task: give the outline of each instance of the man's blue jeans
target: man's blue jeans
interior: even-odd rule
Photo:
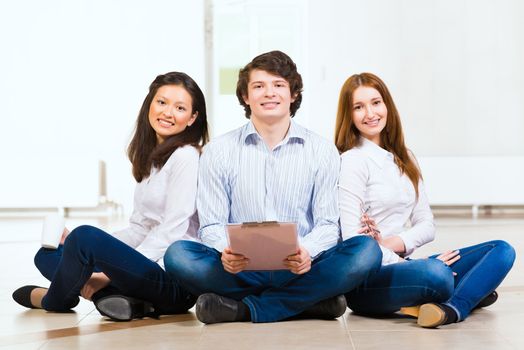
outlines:
[[[374,240],[366,236],[359,236],[343,242],[324,252],[313,261],[311,270],[303,275],[296,275],[287,270],[267,271],[248,271],[232,274],[224,270],[221,260],[221,253],[200,243],[188,241],[177,241],[169,247],[164,258],[166,271],[192,293],[196,295],[211,292],[243,302],[250,308],[252,322],[272,322],[282,320],[297,315],[322,300],[345,293],[356,287],[379,269],[382,257],[380,249]]]
[[[481,300],[493,291],[503,280],[511,268],[515,259],[515,250],[505,241],[495,240],[460,249],[460,259],[450,267],[436,258],[438,254],[432,256],[427,259],[416,259],[384,266],[378,273],[372,276],[356,289],[346,294],[348,305],[353,311],[364,314],[375,315],[392,313],[398,311],[401,307],[418,305],[430,302],[443,303],[457,311],[458,321],[464,320]],[[453,277],[453,271],[458,275]]]
[[[112,294],[119,294],[137,298],[151,302],[159,314],[170,314],[184,312],[193,306],[195,298],[177,284],[173,280],[157,263],[150,260],[129,246],[105,232],[95,227],[85,225],[76,228],[69,234],[63,246],[56,250],[41,248],[35,256],[35,264],[44,276],[51,281],[50,287],[42,302],[43,308],[50,311],[66,311],[75,305],[81,289],[94,271],[103,272],[111,279],[110,285],[94,294],[93,300]]]

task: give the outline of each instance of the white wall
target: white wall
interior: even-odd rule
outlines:
[[[216,134],[220,134],[243,123],[242,111],[234,95],[219,95],[218,90],[218,70],[223,63],[241,67],[257,54],[274,49],[284,50],[292,56],[304,78],[304,101],[296,119],[332,140],[339,91],[344,81],[352,74],[367,71],[378,74],[390,88],[402,117],[408,145],[418,154],[428,156],[495,156],[524,155],[524,99],[524,23],[520,20],[524,15],[524,2],[517,0],[374,0],[367,1],[349,0],[302,1],[298,0],[276,1],[272,0],[215,0],[214,5],[215,21],[214,54],[215,82],[213,92],[215,107],[214,113]]]
[[[402,117],[408,145],[418,156],[524,156],[524,23],[524,2],[517,0],[332,0],[316,1],[284,0],[215,0],[213,6],[239,15],[229,17],[247,27],[246,32],[225,42],[223,37],[214,37],[214,44],[238,54],[240,67],[256,54],[273,49],[281,49],[291,54],[304,78],[304,103],[297,116],[297,120],[332,140],[339,89],[346,78],[356,72],[371,71],[383,78],[391,89]],[[20,0],[0,2],[0,126],[0,158],[4,169],[15,171],[6,160],[10,157],[24,158],[54,156],[101,158],[107,162],[109,196],[125,205],[125,210],[130,211],[134,184],[125,152],[140,105],[153,78],[158,74],[173,70],[186,71],[205,89],[204,1],[162,0],[143,1],[139,0]],[[244,122],[243,112],[234,96],[214,96],[215,108],[211,115],[216,135]],[[62,169],[33,169],[35,182],[45,172],[68,171],[68,164]],[[16,182],[15,186],[23,194],[25,184]],[[211,57],[220,58],[217,51]]]
[[[339,91],[344,81],[352,74],[368,71],[379,75],[390,88],[402,118],[407,144],[428,166],[422,169],[428,188],[434,187],[438,194],[429,198],[432,204],[524,204],[522,192],[513,190],[521,187],[520,179],[524,174],[524,78],[524,2],[517,0],[336,0],[314,1],[287,0],[277,3],[273,0],[216,0],[215,5],[215,82],[213,91],[215,131],[218,135],[246,122],[235,96],[218,94],[218,68],[225,63],[241,67],[257,54],[274,49],[280,49],[290,54],[296,62],[304,80],[304,101],[295,119],[332,141]],[[517,172],[516,176],[505,176],[505,186],[500,186],[501,179],[492,171],[494,166]],[[478,176],[458,174],[457,163],[473,164]],[[451,176],[455,187],[446,184]],[[271,14],[273,21],[265,19]]]
[[[287,53],[295,62],[304,79],[308,75],[307,64],[308,59],[307,48],[309,40],[307,35],[308,21],[307,2],[302,0],[249,0],[245,1],[229,0],[215,0],[213,8],[213,27],[214,31],[212,39],[213,63],[213,101],[211,121],[212,134],[216,136],[245,124],[247,120],[244,116],[244,109],[239,103],[234,91],[226,93],[220,91],[221,78],[220,77],[221,69],[230,69],[235,72],[226,80],[234,83],[235,88],[239,70],[259,54],[274,50],[280,50]],[[307,101],[305,101],[297,118],[302,124],[307,125]]]
[[[21,0],[0,2],[0,104],[2,108],[0,115],[0,158],[3,164],[2,171],[18,171],[3,162],[11,157],[34,159],[60,155],[104,159],[107,165],[109,197],[123,204],[127,212],[132,209],[134,183],[125,151],[131,136],[137,114],[151,81],[159,74],[174,70],[186,72],[194,78],[204,91],[204,20],[203,1],[163,0],[142,1],[138,0]],[[68,170],[68,164],[63,164],[63,169],[33,169],[35,182],[44,174]],[[14,183],[15,187],[24,195],[24,183]]]
[[[408,146],[421,156],[499,156],[524,155],[524,50],[524,2],[517,0],[399,0],[341,1],[335,0],[317,1],[309,0],[309,54],[310,80],[306,82],[305,99],[318,101],[310,105],[311,127],[332,140],[339,89],[351,74],[367,71],[375,73],[384,79],[393,95],[402,118]]]

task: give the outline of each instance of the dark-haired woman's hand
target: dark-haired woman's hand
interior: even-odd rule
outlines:
[[[60,245],[63,245],[65,241],[65,240],[69,234],[71,232],[66,228],[64,228],[61,238],[60,243]]]

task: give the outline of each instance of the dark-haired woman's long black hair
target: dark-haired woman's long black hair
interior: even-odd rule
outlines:
[[[173,152],[179,147],[187,145],[191,145],[198,148],[202,147],[209,140],[208,131],[205,98],[201,90],[194,80],[186,74],[181,72],[170,72],[156,77],[149,87],[149,92],[144,100],[137,119],[135,131],[127,150],[128,156],[132,164],[132,173],[137,182],[141,182],[145,178],[149,176],[152,168],[161,168],[167,161]],[[173,135],[165,139],[163,143],[157,144],[157,136],[149,121],[149,112],[150,106],[155,95],[159,88],[166,85],[175,85],[183,87],[189,94],[192,99],[192,114],[198,113],[196,118],[193,124],[185,128],[181,133]]]

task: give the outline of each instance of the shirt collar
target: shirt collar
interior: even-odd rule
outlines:
[[[363,137],[360,137],[361,143],[362,144],[358,147],[369,157],[381,168],[383,167],[384,163],[387,159],[394,160],[393,154],[387,151],[373,142]]]
[[[303,127],[296,123],[291,119],[290,127],[288,133],[285,138],[284,141],[291,140],[295,140],[299,142],[304,142],[307,136],[307,130]]]
[[[296,123],[291,119],[289,129],[287,134],[280,144],[285,144],[290,142],[294,142],[303,143],[306,138],[306,129]],[[256,144],[263,139],[258,133],[251,119],[245,126],[242,135],[242,140],[247,144]]]
[[[256,144],[261,138],[257,131],[256,130],[251,120],[244,126],[241,138],[246,143],[251,143]]]

